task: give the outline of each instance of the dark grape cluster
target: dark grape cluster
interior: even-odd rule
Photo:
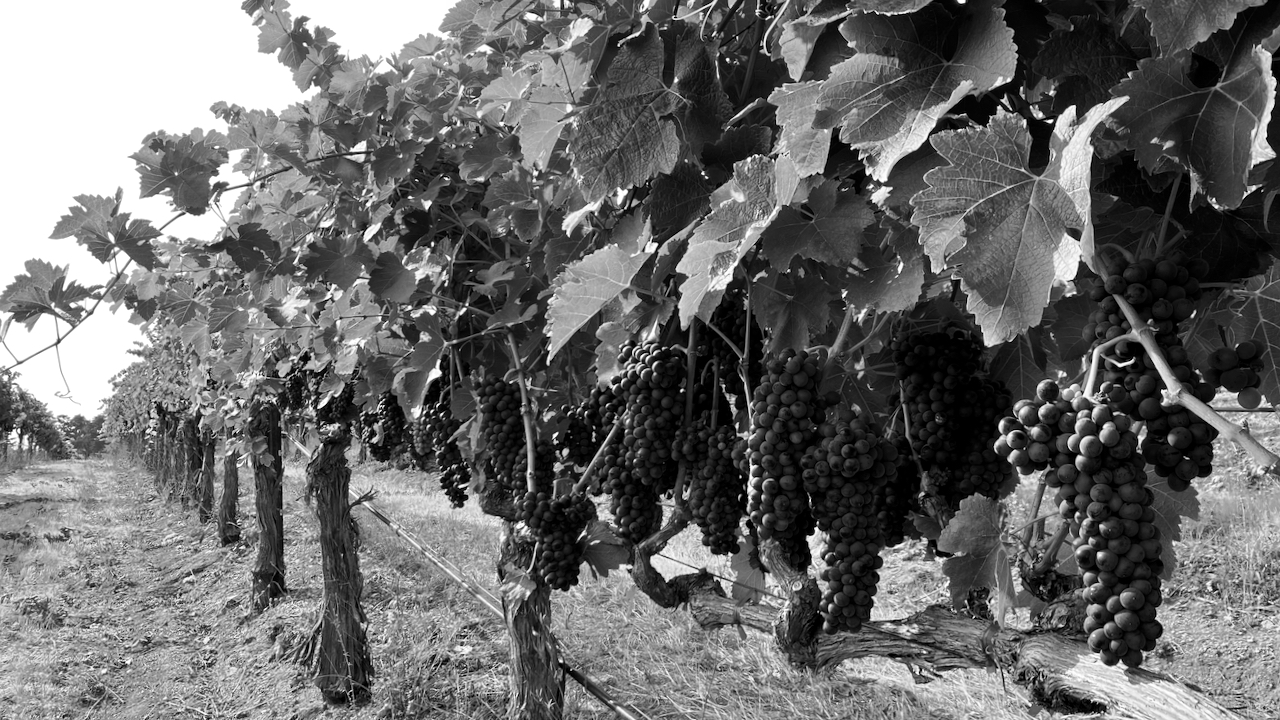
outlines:
[[[826,565],[819,578],[825,583],[821,606],[825,632],[856,631],[870,617],[883,560],[879,554],[883,543],[876,499],[877,489],[895,481],[899,454],[895,443],[884,438],[880,429],[846,407],[829,412],[830,417],[817,428],[821,443],[809,447],[802,458],[804,485],[818,529],[827,533],[823,558]]]
[[[685,357],[681,351],[652,342],[625,349],[620,357],[625,369],[613,379],[612,392],[622,417],[623,433],[605,450],[604,469],[607,473],[605,483],[611,495],[611,509],[619,534],[626,539],[638,540],[652,533],[661,521],[660,497],[673,487],[676,473],[673,446],[684,412],[683,388],[685,371]]]
[[[489,374],[479,381],[476,387],[480,421],[480,432],[486,453],[485,468],[490,476],[505,487],[522,493],[526,485],[524,476],[520,471],[527,466],[526,437],[521,411],[521,398],[519,389],[515,384],[508,382],[493,374]]]
[[[1085,398],[1078,399],[1081,394],[1077,385],[1062,391],[1054,380],[1043,380],[1038,384],[1035,398],[1018,400],[1013,406],[1013,415],[1002,418],[998,425],[1000,434],[994,445],[995,452],[1006,459],[1022,476],[1044,470],[1054,461],[1059,452],[1066,452],[1066,447],[1057,440],[1064,433],[1069,434],[1073,431],[1077,410],[1089,408],[1093,404]]]
[[[755,387],[751,409],[751,431],[747,444],[750,474],[748,510],[762,540],[776,539],[786,553],[790,565],[801,570],[809,568],[812,556],[806,539],[816,526],[804,488],[801,459],[808,448],[817,442],[817,427],[823,421],[826,402],[819,394],[822,360],[806,351],[787,350],[766,362],[763,380]]]
[[[740,521],[746,509],[746,478],[733,457],[739,439],[732,425],[720,425],[713,428],[701,422],[685,443],[683,454],[690,458],[688,469],[689,484],[688,505],[694,520],[702,532],[702,542],[714,554],[731,555],[739,552],[738,533]]]
[[[1084,629],[1089,635],[1089,645],[1108,666],[1121,662],[1133,668],[1142,663],[1143,652],[1153,649],[1162,631],[1155,612],[1161,601],[1159,575],[1163,570],[1162,547],[1152,505],[1155,497],[1146,486],[1146,462],[1138,448],[1139,442],[1130,416],[1100,405],[1077,411],[1073,432],[1064,435],[1067,451],[1057,457],[1055,470],[1046,474],[1046,483],[1055,490],[1061,513],[1080,527],[1074,545],[1088,606]]]
[[[283,379],[283,389],[281,395],[281,408],[295,413],[300,412],[312,404],[312,372],[306,370],[306,365],[311,361],[311,354],[309,350],[304,350],[292,360],[289,370]]]
[[[537,553],[533,570],[551,589],[566,590],[577,584],[583,549],[581,538],[583,531],[595,517],[595,506],[585,495],[571,494],[552,497],[545,491],[526,493],[519,507],[520,518],[537,536]]]
[[[588,465],[595,454],[597,447],[597,430],[592,421],[591,398],[575,406],[566,404],[561,406],[559,415],[565,419],[565,426],[556,438],[556,446],[568,464],[583,466]]]
[[[311,396],[317,425],[321,425],[348,422],[356,412],[354,403],[355,393],[355,383],[350,381],[345,383],[337,393],[324,393],[322,385],[323,375],[317,374],[312,377],[313,384]]]
[[[1246,340],[1232,347],[1225,347],[1215,350],[1208,359],[1209,367],[1200,369],[1206,382],[1215,387],[1220,387],[1232,393],[1237,393],[1237,400],[1244,409],[1255,409],[1261,405],[1262,395],[1259,389],[1266,364],[1264,355],[1266,347],[1266,343],[1250,340]]]
[[[992,448],[997,433],[996,422],[1010,411],[1011,397],[1001,382],[983,376],[982,367],[982,345],[966,332],[954,328],[945,331],[905,334],[896,337],[892,343],[900,390],[899,398],[908,416],[907,421],[912,448],[922,467],[941,479],[939,491],[950,507],[957,507],[961,499],[974,494],[996,498],[1009,475],[1009,465]]]
[[[1198,281],[1209,268],[1203,259],[1188,261],[1183,253],[1175,251],[1163,260],[1145,258],[1130,262],[1120,257],[1105,259],[1102,277],[1087,288],[1088,297],[1099,304],[1082,332],[1095,346],[1112,341],[1106,352],[1108,357],[1099,389],[1104,400],[1119,412],[1128,413],[1147,424],[1140,451],[1161,477],[1168,477],[1171,489],[1185,490],[1193,478],[1210,475],[1213,455],[1211,446],[1217,432],[1181,406],[1163,400],[1164,383],[1158,371],[1158,361],[1139,342],[1121,338],[1134,329],[1117,298],[1123,298],[1132,308],[1138,320],[1152,329],[1157,346],[1184,391],[1206,402],[1212,400],[1216,389],[1198,377],[1178,336],[1179,324],[1189,319],[1202,292]]]
[[[916,505],[916,499],[920,491],[921,481],[918,467],[911,454],[910,443],[904,435],[892,433],[887,437],[894,445],[897,452],[897,466],[894,480],[878,486],[876,490],[877,516],[885,547],[893,547],[902,543],[906,538],[906,531],[911,511]]]
[[[396,455],[401,446],[407,439],[407,422],[394,393],[386,390],[380,397],[375,407],[362,413],[360,418],[362,435],[362,441],[368,447],[370,455],[377,461],[386,462]]]
[[[414,428],[414,458],[421,470],[427,470],[427,462],[433,458],[438,471],[440,484],[453,507],[463,507],[467,498],[467,488],[470,483],[470,472],[453,437],[461,425],[461,421],[453,416],[448,395],[428,392],[428,399],[434,395],[434,400],[423,406],[422,414]]]

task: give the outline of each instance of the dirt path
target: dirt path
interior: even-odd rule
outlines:
[[[117,469],[105,461],[42,464],[0,478],[0,700],[0,720],[59,718],[311,718],[326,712],[318,702],[292,690],[307,686],[296,665],[278,662],[280,641],[292,635],[286,628],[306,626],[305,608],[314,606],[318,584],[301,573],[291,599],[258,619],[247,620],[244,605],[250,555],[247,544],[223,549],[210,532],[172,506],[160,503],[135,470]]]

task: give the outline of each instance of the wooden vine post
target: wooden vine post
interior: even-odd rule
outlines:
[[[367,621],[362,605],[363,579],[360,571],[357,539],[351,514],[352,503],[348,497],[351,473],[346,457],[351,435],[346,426],[335,424],[321,428],[322,443],[306,466],[307,497],[315,502],[314,510],[320,526],[319,540],[321,552],[324,587],[314,681],[326,701],[334,703],[365,703],[371,698],[373,670],[365,628]]]
[[[280,411],[274,402],[258,400],[253,407],[249,433],[253,446],[253,467],[255,482],[255,502],[259,535],[259,545],[252,577],[252,607],[257,613],[265,610],[273,599],[280,597],[286,592],[284,550],[283,508],[283,449]]]
[[[201,430],[200,439],[200,446],[202,461],[198,477],[199,481],[197,487],[197,505],[198,517],[201,523],[209,522],[213,518],[214,492],[214,475],[216,471],[216,440],[210,430]]]
[[[239,541],[241,536],[240,528],[237,517],[239,488],[238,456],[231,444],[232,434],[229,428],[224,433],[224,443],[222,464],[223,486],[218,510],[217,525],[218,538],[222,545],[229,545]]]

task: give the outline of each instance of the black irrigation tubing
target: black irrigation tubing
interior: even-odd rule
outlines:
[[[706,571],[710,576],[725,582],[773,597],[785,603],[788,599],[767,590],[767,589],[745,584],[706,570],[705,567],[699,567],[686,562],[666,555],[657,551],[654,555],[694,570]]]
[[[499,600],[487,589],[469,578],[456,566],[421,543],[407,530],[367,500],[363,500],[360,504],[426,558],[430,563],[463,588],[487,608],[505,621],[505,616]],[[574,668],[563,658],[564,652],[556,638],[552,635],[551,639],[557,650],[558,662],[562,670],[582,686],[586,691],[623,720],[641,720],[634,712],[622,706],[609,695],[607,691],[583,672]],[[362,497],[353,491],[349,491],[352,497],[358,499]]]

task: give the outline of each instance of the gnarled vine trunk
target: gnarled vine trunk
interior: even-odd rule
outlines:
[[[240,541],[241,533],[237,517],[238,507],[239,481],[238,460],[236,452],[231,447],[231,434],[228,430],[224,436],[223,463],[223,487],[219,507],[217,524],[219,541],[225,546]]]
[[[199,478],[203,463],[203,454],[198,424],[200,420],[197,415],[183,419],[180,428],[179,482],[181,505],[186,509],[198,504],[198,488]]]
[[[349,431],[335,425],[327,428],[327,435],[307,466],[307,495],[315,501],[315,513],[319,522],[324,586],[324,592],[314,682],[328,702],[367,702],[371,696],[373,670],[365,629],[367,619],[361,605],[363,581],[359,566],[357,533],[348,496],[351,474],[345,454],[350,441]]]
[[[283,527],[283,452],[280,412],[275,402],[259,402],[254,405],[250,433],[254,446],[253,463],[259,546],[252,578],[252,603],[255,611],[263,611],[274,599],[286,593]]]
[[[550,628],[550,589],[541,579],[525,573],[524,568],[531,568],[535,550],[534,541],[516,533],[514,523],[504,520],[497,562],[498,575],[502,590],[504,615],[511,640],[509,656],[510,692],[507,715],[508,720],[561,720],[564,708],[564,677]]]

